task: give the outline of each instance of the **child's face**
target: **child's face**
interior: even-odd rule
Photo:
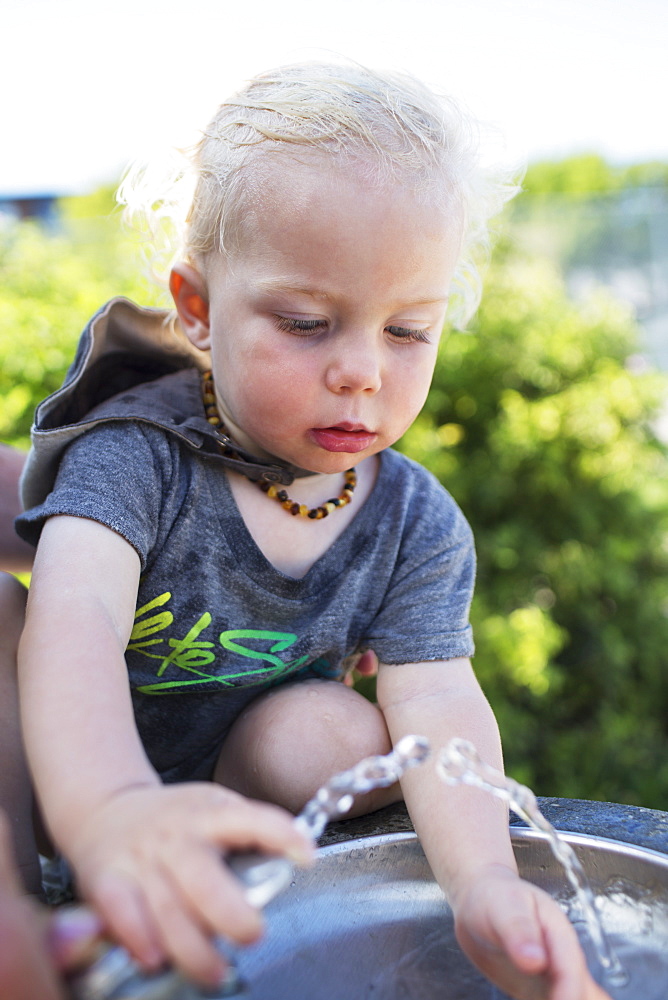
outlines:
[[[198,346],[210,346],[217,389],[234,421],[264,450],[302,468],[325,473],[339,472],[395,443],[413,421],[424,404],[431,381],[452,277],[461,241],[461,220],[458,212],[433,203],[421,204],[408,187],[392,183],[380,189],[341,169],[296,164],[290,172],[273,168],[246,212],[238,251],[229,259],[218,257],[207,273],[209,309]]]

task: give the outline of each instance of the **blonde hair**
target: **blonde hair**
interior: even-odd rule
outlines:
[[[489,221],[517,190],[508,171],[484,171],[480,165],[478,123],[452,98],[439,97],[414,78],[397,72],[375,72],[356,64],[299,63],[263,73],[221,105],[197,145],[166,164],[136,165],[124,177],[117,199],[126,206],[126,218],[141,225],[153,245],[153,273],[167,275],[174,261],[182,258],[202,267],[212,253],[234,253],[244,202],[256,188],[259,165],[278,155],[297,157],[316,155],[334,156],[340,164],[353,163],[375,184],[397,181],[410,184],[417,197],[454,200],[463,210],[464,228],[460,258],[452,289],[450,317],[457,326],[464,326],[479,304],[482,282],[480,271],[489,254]]]

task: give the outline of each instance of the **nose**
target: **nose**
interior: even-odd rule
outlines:
[[[336,345],[328,361],[325,380],[328,389],[335,393],[358,393],[375,394],[382,386],[382,367],[379,347],[372,340],[361,337],[351,337]]]

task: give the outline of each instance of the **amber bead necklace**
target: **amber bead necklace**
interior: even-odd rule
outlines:
[[[335,510],[343,507],[350,503],[357,483],[356,469],[352,468],[344,472],[345,484],[340,496],[328,500],[318,507],[311,508],[290,498],[286,491],[274,483],[261,480],[257,481],[257,485],[268,497],[277,501],[289,513],[294,516],[300,516],[313,520],[317,520],[326,517]],[[212,371],[205,371],[202,376],[202,393],[205,412],[207,421],[224,436],[226,440],[219,440],[219,446],[222,452],[236,459],[241,457],[228,443],[229,439],[217,408]]]

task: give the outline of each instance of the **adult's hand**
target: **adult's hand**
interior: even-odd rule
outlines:
[[[17,536],[14,527],[14,518],[22,511],[19,493],[19,480],[26,458],[26,453],[0,443],[0,569],[13,573],[28,572],[32,565],[35,549]]]
[[[23,895],[14,863],[8,824],[4,815],[0,813],[0,996],[6,1000],[65,1000],[59,972],[77,967],[90,951],[92,945],[100,936],[101,924],[91,911],[77,908],[49,913],[48,909]]]

